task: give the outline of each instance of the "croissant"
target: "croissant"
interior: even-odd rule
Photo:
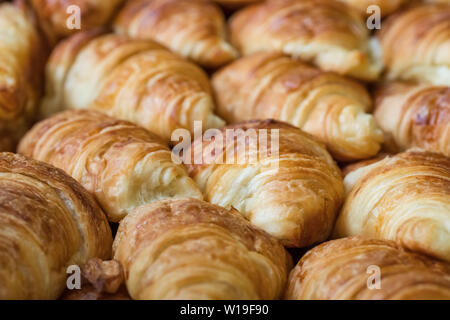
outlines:
[[[380,9],[380,13],[382,17],[386,16],[394,12],[398,9],[403,5],[411,1],[409,0],[339,0],[342,2],[346,3],[359,11],[365,15],[372,12],[366,12],[370,6],[378,6]]]
[[[103,261],[97,258],[92,258],[85,265],[81,266],[81,272],[82,280],[81,289],[77,290],[66,290],[60,298],[64,300],[131,300],[124,285],[124,277],[122,265],[117,260]]]
[[[229,211],[202,201],[193,199],[165,200],[138,208],[121,222],[113,247],[115,256],[124,266],[127,288],[132,299],[149,300],[170,299],[195,300],[276,299],[281,297],[292,262],[289,255],[276,239],[253,227],[235,211]]]
[[[237,57],[237,51],[226,40],[226,28],[225,21],[222,11],[213,3],[208,0],[138,0],[128,2],[119,14],[114,27],[118,33],[128,35],[134,38],[153,39],[165,45],[173,51],[184,57],[189,58],[205,67],[216,68],[231,61]]]
[[[386,79],[394,79],[411,80],[439,85],[450,85],[450,5],[446,4],[429,4],[414,7],[389,17],[383,24],[378,36],[383,52],[383,59],[387,69],[386,74]]]
[[[84,264],[92,257],[109,258],[111,253],[112,237],[110,228],[103,213],[92,197],[74,180],[62,171],[46,164],[10,153],[0,153],[0,266],[0,299],[57,299],[66,286],[67,266]]]
[[[215,74],[212,81],[218,106],[217,113],[229,123],[253,119],[264,119],[271,118],[286,121],[321,139],[327,146],[335,158],[342,160],[352,160],[368,158],[376,154],[379,150],[383,137],[372,115],[365,113],[371,110],[372,104],[370,96],[364,87],[339,75],[318,70],[303,63],[277,53],[257,53],[240,59],[224,68]]]
[[[232,43],[242,54],[247,55],[259,51],[275,51],[282,52],[315,64],[322,69],[352,76],[364,80],[372,81],[377,79],[382,68],[381,63],[375,56],[378,52],[372,48],[368,30],[362,17],[359,12],[335,0],[280,0],[278,1],[269,1],[243,9],[235,14],[231,19],[231,35]]]
[[[375,117],[383,130],[386,134],[388,143],[388,149],[395,151],[401,150],[405,150],[411,147],[419,147],[430,151],[442,153],[450,157],[450,87],[427,85],[421,85],[406,83],[388,83],[380,87],[376,92],[375,97],[376,106]]]
[[[124,0],[29,0],[20,0],[25,2],[32,11],[34,12],[40,27],[43,31],[50,45],[54,45],[60,40],[78,32],[81,30],[85,31],[94,29],[108,24],[122,4]]]
[[[268,120],[269,121],[253,121],[226,127],[220,131],[216,129],[214,139],[206,139],[209,129],[205,134],[205,138],[194,141],[190,150],[183,153],[183,158],[188,167],[189,173],[200,187],[207,201],[229,209],[236,208],[253,224],[279,239],[284,245],[292,247],[303,247],[327,239],[334,225],[336,214],[343,201],[344,189],[340,170],[322,144],[299,129],[285,123]]]
[[[41,107],[41,116],[45,118],[63,108],[81,109],[88,108],[95,109],[114,117],[133,122],[169,140],[174,129],[183,128],[193,131],[194,120],[202,121],[205,129],[223,126],[223,121],[213,114],[214,104],[208,77],[199,67],[182,59],[166,50],[155,42],[143,40],[133,40],[123,36],[111,34],[99,35],[99,30],[80,33],[63,42],[54,50],[47,67],[47,92]]]
[[[394,240],[406,248],[450,262],[450,159],[442,155],[418,150],[411,150],[392,157],[387,157],[370,165],[357,169],[346,176],[345,183],[348,195],[337,221],[334,232],[334,237],[340,237],[358,235],[381,239]]]
[[[40,78],[43,74],[43,62],[44,54],[43,49],[40,45],[39,35],[23,10],[10,4],[5,3],[0,5],[0,151],[13,151],[18,141],[28,128],[35,114],[37,104],[40,94]]]
[[[157,137],[146,130],[131,123],[114,119],[96,111],[88,110],[70,110],[54,116],[37,124],[22,140],[18,149],[20,153],[38,160],[46,162],[64,170],[79,182],[94,195],[107,214],[110,221],[118,222],[136,207],[159,199],[171,197],[177,198],[184,197],[202,198],[202,194],[193,180],[189,177],[185,168],[173,162],[170,149]]]
[[[232,8],[232,9],[241,7],[247,5],[263,2],[265,0],[213,0],[213,2],[215,2],[221,5],[226,8]]]
[[[397,300],[450,299],[450,269],[449,265],[406,251],[391,241],[368,239],[357,237],[350,237],[326,242],[310,250],[299,262],[290,275],[286,298],[294,300]]]
[[[424,0],[424,2],[437,3],[443,3],[450,4],[450,0]]]

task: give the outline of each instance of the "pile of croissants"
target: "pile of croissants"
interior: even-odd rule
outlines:
[[[0,3],[0,299],[291,299],[450,299],[450,0],[16,0]],[[172,133],[180,128],[194,134],[196,121],[201,121],[203,131],[250,130],[278,133],[279,148],[276,154],[259,151],[256,163],[224,163],[219,160],[237,151],[235,141],[227,139],[210,155],[212,139],[193,139],[191,149],[174,161]],[[72,266],[80,266],[82,288],[67,287]],[[381,24],[372,31],[368,20],[375,11]],[[213,158],[201,164],[186,161],[188,156]],[[371,270],[379,272],[377,282]]]

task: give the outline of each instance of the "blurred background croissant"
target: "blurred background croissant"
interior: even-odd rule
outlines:
[[[212,299],[368,300],[450,299],[450,0],[9,0],[0,3],[0,299]],[[72,290],[66,286],[67,268],[74,265],[81,267],[82,289]],[[367,270],[375,266],[382,285],[377,291],[370,288]]]

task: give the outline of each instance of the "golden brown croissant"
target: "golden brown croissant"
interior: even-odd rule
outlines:
[[[226,28],[224,16],[220,9],[208,0],[135,0],[127,3],[120,13],[115,24],[115,28],[118,33],[128,35],[134,38],[147,39],[153,39],[165,45],[173,51],[206,67],[218,67],[231,61],[237,57],[237,51],[226,40]]]
[[[410,0],[338,0],[344,2],[351,6],[355,8],[365,15],[368,14],[367,9],[371,6],[378,6],[380,9],[381,16],[386,16],[394,12],[398,9],[404,4],[410,2]]]
[[[240,211],[251,223],[278,238],[287,246],[302,247],[327,239],[333,227],[336,215],[344,196],[344,189],[340,170],[322,144],[299,129],[285,123],[267,120],[269,121],[253,121],[226,127],[221,131],[223,139],[218,134],[213,143],[210,139],[196,140],[191,147],[191,151],[184,154],[184,160],[188,165],[189,173],[199,185],[207,201],[229,209],[233,207]],[[215,141],[223,141],[222,146]]]
[[[446,4],[450,3],[450,0],[424,0],[424,2],[439,3],[448,3]]]
[[[168,140],[175,129],[184,128],[192,131],[194,120],[203,121],[205,128],[223,126],[223,121],[213,114],[214,104],[208,77],[199,67],[178,57],[152,41],[130,39],[124,36],[110,34],[98,36],[98,31],[76,34],[58,45],[51,57],[47,67],[47,94],[42,105],[42,116],[47,116],[63,108],[83,109],[88,108],[96,109],[115,117],[133,122],[146,128]]]
[[[321,139],[335,157],[340,160],[351,160],[368,158],[374,155],[379,151],[382,140],[382,132],[378,128],[372,115],[366,113],[372,109],[372,102],[370,96],[364,87],[339,75],[318,70],[303,63],[277,53],[257,53],[240,59],[224,68],[213,76],[213,87],[218,105],[218,114],[230,123],[253,119],[266,119],[271,118],[286,121]]]
[[[61,39],[71,35],[80,31],[85,31],[104,26],[109,23],[125,0],[21,0],[26,2],[35,14],[37,18],[40,28],[42,29],[51,45],[55,45]]]
[[[289,283],[286,295],[287,299],[304,300],[371,300],[450,299],[450,266],[446,264],[406,251],[391,241],[368,239],[357,237],[350,237],[327,242],[316,247],[305,255],[290,274]]]
[[[61,170],[41,162],[10,153],[0,153],[0,266],[0,299],[57,299],[66,285],[66,268],[71,265],[82,265],[92,257],[109,258],[111,253],[112,238],[111,231],[105,216],[90,194],[75,181]]]
[[[221,5],[226,8],[236,8],[241,7],[245,5],[255,4],[256,3],[262,2],[265,0],[211,0]]]
[[[41,93],[40,85],[43,68],[43,49],[40,45],[39,35],[23,10],[10,4],[0,4],[0,151],[13,151],[17,142],[29,127],[35,113],[38,100]]]
[[[429,255],[443,260],[450,261],[450,159],[442,155],[418,150],[413,150],[391,157],[387,157],[370,165],[357,169],[346,176],[345,183],[348,195],[337,221],[334,232],[335,237],[358,235],[374,238],[394,240],[408,249]]]
[[[382,47],[384,63],[387,69],[386,76],[389,79],[396,79],[411,80],[435,84],[436,85],[450,85],[450,5],[442,4],[429,4],[414,7],[403,11],[390,17],[384,22],[382,27],[378,34],[379,39]]]
[[[281,0],[277,1],[270,1],[245,8],[234,15],[231,20],[231,33],[232,43],[245,55],[260,51],[275,51],[282,52],[315,64],[322,69],[352,76],[365,80],[376,80],[381,70],[381,66],[372,53],[377,53],[370,48],[369,32],[361,15],[355,10],[337,1],[331,0]]]
[[[450,87],[440,86],[409,84],[410,83],[388,83],[381,86],[376,92],[375,97],[376,106],[375,117],[377,121],[386,134],[388,143],[388,148],[393,151],[405,150],[411,147],[419,147],[430,151],[442,153],[450,157]]]
[[[107,214],[110,221],[118,222],[136,207],[154,201],[171,197],[177,198],[184,197],[202,198],[202,194],[193,180],[189,177],[185,168],[173,162],[170,149],[157,137],[148,131],[131,123],[114,119],[96,111],[88,110],[70,110],[54,116],[37,124],[24,138],[19,145],[18,151],[25,155],[51,164],[62,169],[78,181],[89,191],[94,195]]]
[[[166,299],[214,299],[226,300],[243,299],[276,299],[281,297],[292,262],[289,255],[278,241],[259,229],[253,228],[239,213],[193,199],[166,200],[138,208],[121,222],[114,244],[115,258],[122,262],[125,271],[127,288],[132,298],[143,300]]]

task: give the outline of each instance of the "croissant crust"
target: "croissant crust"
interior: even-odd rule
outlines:
[[[324,142],[335,158],[342,160],[352,160],[368,158],[376,154],[379,150],[383,137],[373,117],[368,113],[372,107],[372,101],[367,91],[358,83],[336,74],[318,70],[303,63],[277,53],[257,53],[240,59],[224,68],[215,74],[212,81],[218,106],[217,113],[229,123],[255,119],[266,119],[271,118],[286,121],[314,135]]]
[[[267,121],[252,121],[225,127],[221,131],[215,130],[216,135],[214,139],[198,139],[192,144],[190,152],[184,153],[184,160],[187,164],[189,173],[201,188],[207,201],[229,209],[233,207],[239,211],[253,224],[280,239],[285,246],[302,247],[327,239],[334,224],[336,214],[343,200],[344,194],[341,172],[322,144],[299,129],[285,123],[269,120]],[[222,144],[210,141],[220,141],[222,135],[223,140]]]
[[[450,85],[450,4],[425,4],[405,10],[391,16],[384,22],[382,27],[378,34],[383,53],[383,58],[386,69],[386,78],[393,79],[410,80],[429,83],[437,85]]]
[[[116,31],[122,34],[126,34],[134,38],[153,39],[165,45],[173,51],[206,67],[214,68],[227,63],[237,57],[237,52],[226,40],[227,34],[224,16],[219,8],[208,0],[140,0],[127,3],[116,20],[115,27]]]
[[[265,0],[211,0],[221,5],[226,8],[232,8],[230,9],[237,8],[247,5],[263,2]]]
[[[21,0],[26,2],[36,15],[41,29],[42,29],[51,45],[55,45],[59,40],[76,33],[81,30],[86,31],[105,26],[110,22],[114,15],[125,0],[69,0]]]
[[[336,1],[322,0],[281,0],[277,1],[269,1],[242,9],[233,16],[230,23],[232,43],[244,56],[259,51],[275,51],[282,52],[315,64],[324,70],[349,75],[363,80],[372,81],[377,79],[381,70],[381,62],[376,56],[378,51],[374,51],[369,36],[369,32],[361,15],[355,10]]]
[[[305,255],[290,274],[289,283],[286,295],[288,299],[309,300],[371,300],[450,299],[450,266],[409,252],[390,241],[350,237],[327,242],[314,248]]]
[[[346,3],[360,11],[364,15],[368,15],[370,12],[372,15],[372,11],[368,11],[369,6],[379,6],[381,16],[385,16],[389,15],[394,12],[398,9],[403,5],[411,1],[408,0],[338,0],[345,3]]]
[[[178,198],[183,197],[202,198],[202,194],[193,180],[188,177],[186,169],[181,165],[175,164],[170,150],[162,139],[144,129],[129,122],[114,119],[96,111],[88,110],[70,110],[54,116],[37,124],[25,137],[21,142],[18,151],[23,154],[51,164],[62,169],[73,177],[95,196],[108,215],[109,220],[117,222],[136,207],[145,204],[164,198],[171,197]]]
[[[345,202],[336,224],[334,232],[335,237],[358,235],[381,239],[394,240],[408,249],[444,260],[450,261],[450,226],[448,222],[450,218],[450,159],[442,155],[418,150],[413,150],[391,157],[387,157],[382,160],[356,170],[346,176],[345,183],[348,194]]]
[[[41,85],[43,73],[44,55],[39,36],[29,18],[23,10],[8,3],[0,4],[0,151],[14,151],[18,141],[30,126],[36,111],[38,100],[41,94]]]
[[[121,223],[114,245],[115,257],[123,263],[128,291],[134,299],[275,299],[281,297],[287,277],[287,273],[292,264],[290,256],[276,240],[264,232],[252,227],[238,213],[194,199],[166,200],[141,207],[124,219]]]
[[[174,130],[181,128],[193,131],[194,121],[202,121],[205,128],[220,127],[225,123],[213,114],[214,106],[208,77],[201,68],[168,51],[160,45],[150,40],[134,40],[127,37],[113,34],[103,34],[98,30],[77,34],[64,41],[54,50],[47,67],[47,92],[41,108],[41,116],[45,118],[63,108],[76,109],[94,109],[120,119],[131,121],[155,133],[169,141]]]
[[[375,94],[376,109],[374,115],[383,130],[386,134],[387,150],[394,152],[403,151],[411,147],[419,147],[429,151],[438,152],[450,157],[450,87],[426,85],[421,85],[405,83],[388,83],[379,87]]]
[[[82,265],[92,257],[109,258],[111,253],[112,235],[105,216],[94,200],[84,188],[62,171],[44,163],[11,153],[0,153],[0,266],[0,299],[55,299],[61,294],[66,284],[66,268],[71,265]]]

